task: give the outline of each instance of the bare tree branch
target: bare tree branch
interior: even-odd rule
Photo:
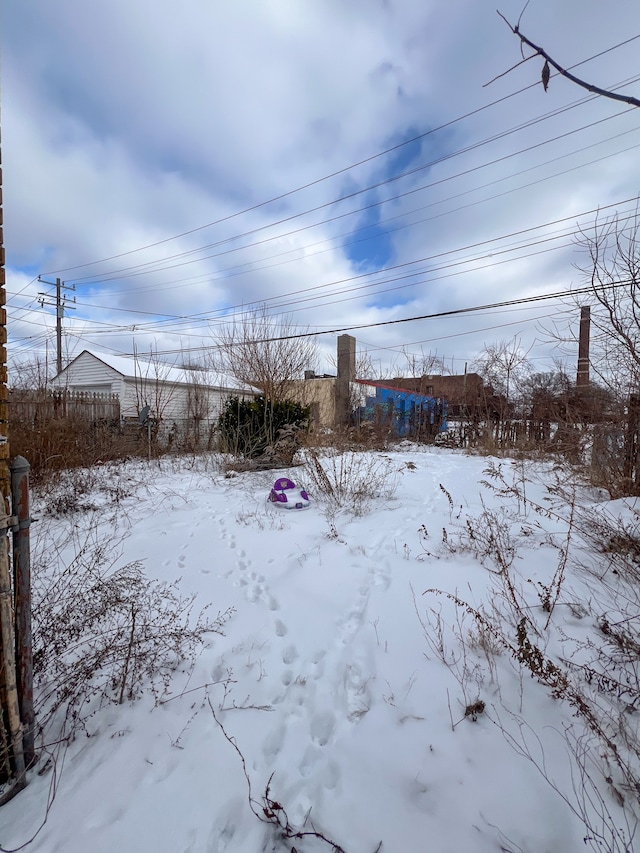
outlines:
[[[314,338],[293,334],[297,329],[292,319],[285,316],[271,316],[264,305],[244,313],[240,318],[216,329],[216,346],[212,352],[212,367],[223,374],[234,377],[240,384],[260,387],[266,400],[271,403],[285,399],[292,381],[303,377],[305,369],[314,369],[318,354],[317,343]]]
[[[552,66],[557,72],[579,86],[595,94],[640,108],[640,99],[628,95],[620,94],[598,87],[583,80],[570,73],[556,61],[540,46],[534,43],[520,31],[520,21],[515,25],[511,24],[498,9],[497,14],[502,18],[510,29],[520,40],[522,45],[526,45],[534,51],[534,55],[538,55],[545,59],[542,81],[546,92],[548,84],[548,66]]]

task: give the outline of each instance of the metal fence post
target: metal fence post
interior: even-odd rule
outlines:
[[[33,704],[33,665],[31,611],[30,515],[29,478],[30,465],[24,457],[18,455],[11,464],[11,487],[13,511],[18,520],[13,530],[13,555],[17,685],[20,716],[23,726],[23,743],[25,764],[27,768],[33,763],[35,756],[34,744],[35,716]]]

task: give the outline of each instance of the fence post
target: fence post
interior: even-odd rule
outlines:
[[[9,740],[9,755],[6,757],[13,760],[13,771],[15,775],[15,783],[0,799],[0,806],[26,786],[26,777],[22,735],[16,678],[15,641],[13,626],[13,600],[9,565],[8,542],[8,532],[12,525],[13,519],[6,513],[3,501],[0,507],[0,645],[2,652],[2,662],[6,708],[6,717]]]
[[[635,485],[637,474],[637,460],[639,447],[640,411],[640,394],[631,394],[629,400],[624,453],[623,476],[631,489]]]
[[[29,478],[30,465],[24,457],[18,455],[11,464],[11,488],[13,512],[17,519],[17,524],[13,530],[13,555],[17,685],[20,714],[23,726],[23,739],[24,759],[27,769],[34,762],[35,756],[34,744],[35,716],[33,704],[33,663],[31,612],[30,513]]]

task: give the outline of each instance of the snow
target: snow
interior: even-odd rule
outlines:
[[[533,763],[545,761],[546,773],[570,799],[575,785],[562,728],[576,723],[573,709],[517,666],[510,655],[498,648],[491,667],[483,649],[468,642],[466,669],[459,657],[444,665],[426,638],[439,615],[462,636],[475,627],[474,618],[457,610],[450,599],[424,592],[439,588],[479,607],[500,596],[490,558],[479,560],[463,542],[467,519],[479,519],[487,509],[508,511],[516,550],[512,569],[527,600],[536,603],[535,581],[548,583],[558,564],[558,546],[567,531],[567,505],[548,487],[555,482],[552,465],[469,456],[458,451],[403,445],[385,454],[395,482],[360,516],[344,511],[331,518],[309,488],[311,507],[288,513],[266,501],[272,483],[280,475],[306,486],[301,468],[225,476],[214,457],[105,466],[101,476],[113,486],[83,496],[95,509],[47,520],[46,503],[38,509],[33,538],[51,537],[52,523],[59,542],[93,518],[103,541],[112,541],[118,565],[141,559],[148,577],[171,581],[181,577],[180,589],[217,611],[236,608],[221,636],[211,635],[190,671],[178,670],[160,703],[149,693],[134,702],[103,707],[87,719],[86,727],[46,768],[44,756],[30,776],[28,787],[0,811],[1,849],[15,849],[38,833],[28,849],[34,853],[83,853],[159,851],[202,853],[333,849],[313,836],[285,841],[251,812],[241,758],[224,731],[242,754],[258,812],[267,784],[295,827],[320,831],[349,853],[496,851],[583,851],[585,827]],[[583,621],[567,604],[587,596],[583,579],[568,573],[554,617],[567,630],[583,631]],[[527,505],[481,484],[491,463],[501,465],[505,479],[526,488]],[[499,724],[507,731],[526,736],[534,761],[516,754]],[[583,488],[579,501],[600,511],[607,504],[602,495]],[[455,630],[446,629],[446,653],[459,656]],[[51,559],[69,560],[72,535]],[[487,708],[474,719],[464,710],[479,699]],[[553,509],[548,518],[533,511],[531,502]],[[617,502],[611,512],[630,513],[629,503]],[[548,634],[549,649],[559,642],[558,631]]]

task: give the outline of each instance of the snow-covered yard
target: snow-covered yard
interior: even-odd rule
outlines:
[[[385,491],[359,516],[344,510],[332,515],[310,487],[311,507],[302,511],[281,510],[265,501],[274,479],[283,474],[303,483],[303,468],[225,477],[213,458],[126,464],[102,469],[92,489],[79,501],[86,507],[54,519],[38,506],[33,550],[69,564],[86,528],[98,524],[95,540],[109,545],[118,566],[141,560],[148,578],[180,582],[182,593],[197,592],[197,608],[211,603],[210,617],[234,607],[220,634],[209,634],[193,666],[176,671],[167,691],[99,708],[95,695],[84,710],[88,718],[68,748],[52,745],[43,753],[25,791],[0,810],[1,849],[16,849],[40,830],[28,849],[38,853],[169,853],[252,853],[256,851],[332,851],[332,846],[314,835],[285,840],[272,822],[323,835],[348,853],[459,853],[463,851],[579,851],[588,832],[578,815],[582,805],[594,816],[606,806],[615,827],[634,826],[628,802],[638,796],[624,790],[615,761],[595,740],[565,688],[554,698],[552,670],[540,681],[489,626],[499,623],[519,655],[537,650],[564,672],[570,660],[585,664],[589,639],[595,635],[600,595],[592,574],[576,565],[590,561],[594,544],[577,529],[578,508],[635,519],[632,502],[609,502],[597,492],[577,488],[568,558],[564,566],[573,489],[561,496],[551,464],[495,460],[407,444],[373,460],[390,468]],[[583,781],[569,745],[576,740],[611,765],[612,786],[586,761],[603,800]],[[513,601],[520,601],[528,635],[517,640],[518,615]],[[471,606],[466,610],[447,596],[425,591],[440,590]],[[615,849],[612,841],[591,842],[595,849]],[[635,733],[635,707],[630,707],[629,724]],[[596,555],[603,572],[608,556]],[[53,726],[44,739],[56,740]],[[580,803],[584,790],[593,802]]]

